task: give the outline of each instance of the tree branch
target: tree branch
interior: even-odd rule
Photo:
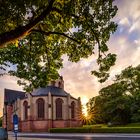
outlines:
[[[52,34],[60,35],[65,37],[73,41],[78,43],[79,45],[81,42],[71,37],[64,33],[57,32],[53,32],[51,31],[47,32],[40,30],[39,30],[34,29],[30,31],[34,32],[38,32],[47,36],[51,35]]]
[[[24,26],[20,26],[16,28],[15,29],[8,32],[7,32],[0,34],[0,48],[4,47],[3,45],[10,42],[14,41],[20,38],[25,36],[30,33],[30,32],[33,28],[35,26],[41,21],[52,11],[52,7],[55,0],[50,0],[48,7],[36,18],[30,22],[26,25]]]
[[[91,30],[94,36],[96,41],[97,41],[98,47],[98,59],[102,58],[101,57],[101,47],[99,39],[97,34],[93,29],[92,27]],[[90,27],[89,23],[88,26]],[[87,21],[87,18],[86,19]]]

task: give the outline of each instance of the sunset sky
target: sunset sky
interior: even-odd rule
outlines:
[[[111,83],[114,77],[114,75],[118,74],[121,70],[131,65],[135,66],[139,64],[140,64],[140,0],[117,0],[113,3],[116,4],[118,8],[118,10],[117,14],[113,20],[118,23],[118,27],[116,32],[112,35],[108,44],[110,51],[116,54],[117,54],[117,58],[116,65],[111,68],[110,73],[110,77],[107,82],[106,82],[102,84],[98,83],[98,79],[90,74],[91,70],[95,69],[98,67],[95,63],[96,59],[96,55],[91,56],[87,59],[82,59],[80,62],[76,63],[72,63],[67,61],[66,57],[64,57],[65,61],[64,62],[64,67],[61,71],[60,73],[63,77],[65,82],[65,90],[75,97],[79,97],[80,96],[85,103],[89,98],[98,95],[98,91],[103,87]],[[16,83],[16,79],[15,77],[3,76],[5,77],[0,77],[0,116],[2,115],[3,99],[3,94],[4,88],[6,88],[18,90],[22,90],[22,87],[19,87]]]

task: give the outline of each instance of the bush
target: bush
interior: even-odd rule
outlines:
[[[137,123],[135,122],[140,122],[140,114],[136,113],[137,114],[133,114],[131,118],[131,122]]]
[[[140,127],[140,123],[130,123],[126,125],[124,126],[126,127]]]
[[[132,127],[134,128],[130,127],[114,127],[100,128],[84,127],[81,127],[77,128],[51,128],[50,131],[52,133],[140,133],[140,128],[136,127],[138,128]]]
[[[96,124],[92,125],[83,125],[83,127],[87,127],[90,128],[88,127],[93,128],[100,128],[106,126],[105,124]]]

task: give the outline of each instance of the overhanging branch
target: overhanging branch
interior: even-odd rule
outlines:
[[[51,35],[52,34],[60,35],[65,37],[79,44],[81,43],[81,42],[71,37],[64,33],[57,32],[53,32],[51,31],[47,32],[40,30],[39,30],[34,29],[30,31],[34,32],[38,32],[47,36]]]
[[[26,25],[24,26],[20,26],[16,28],[15,29],[8,32],[7,32],[0,34],[0,48],[2,48],[4,44],[8,43],[12,41],[14,41],[18,39],[27,35],[33,28],[35,26],[41,21],[51,12],[53,4],[55,0],[50,0],[48,7],[36,18],[30,22]]]

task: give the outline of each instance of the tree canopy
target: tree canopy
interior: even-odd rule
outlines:
[[[135,67],[130,66],[125,69],[118,75],[116,75],[116,78],[113,84],[110,85],[101,89],[99,93],[99,96],[91,98],[88,103],[88,107],[89,113],[92,113],[93,115],[93,122],[100,123],[104,123],[111,122],[117,124],[124,124],[130,122],[140,122],[140,65],[139,65]]]
[[[1,6],[0,9],[0,59],[1,69],[7,73],[6,67],[10,64],[17,66],[17,70],[7,71],[12,75],[16,76],[23,80],[17,82],[25,86],[25,90],[29,91],[36,87],[43,86],[52,79],[56,79],[58,75],[58,69],[62,68],[62,55],[66,54],[71,62],[78,62],[82,58],[86,58],[91,55],[95,53],[95,46],[99,47],[98,48],[98,57],[97,62],[99,65],[99,71],[92,71],[92,75],[93,74],[100,78],[100,82],[104,82],[108,77],[109,75],[107,71],[115,64],[116,56],[115,54],[108,53],[108,47],[106,43],[109,39],[111,34],[115,32],[117,25],[111,20],[115,15],[117,11],[117,7],[113,5],[112,0],[71,0],[11,0],[1,0],[0,3]]]

